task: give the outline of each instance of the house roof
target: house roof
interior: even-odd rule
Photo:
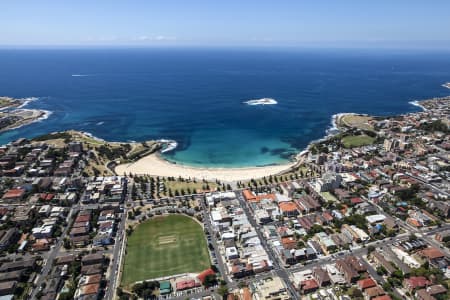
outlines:
[[[160,281],[160,288],[161,290],[166,289],[171,289],[171,285],[170,281]]]
[[[96,274],[92,275],[88,275],[86,278],[86,284],[90,284],[99,283],[101,281],[102,277],[102,275],[100,274]]]
[[[368,288],[374,287],[376,286],[376,282],[371,278],[368,278],[360,280],[357,283],[360,288],[364,290]]]
[[[82,292],[84,295],[97,294],[99,292],[100,284],[98,283],[94,283],[96,284],[89,284],[82,287]]]
[[[189,288],[192,288],[198,285],[199,284],[196,284],[195,280],[183,280],[176,283],[176,288],[177,290],[181,290]]]
[[[363,201],[362,199],[358,197],[353,197],[355,198],[351,198],[350,201],[352,204],[358,204],[363,202]]]
[[[416,227],[420,227],[422,226],[420,222],[417,220],[413,218],[408,218],[407,221],[410,225],[412,225]]]
[[[253,201],[251,200],[255,201],[256,200],[256,196],[249,190],[245,189],[244,191],[243,189],[243,195],[247,201]]]
[[[297,209],[297,205],[293,202],[287,201],[289,202],[283,202],[279,203],[279,208],[282,210],[280,211],[287,212],[296,211]]]
[[[90,221],[90,215],[80,215],[76,218],[75,222],[77,223],[81,222],[85,222]]]
[[[11,199],[21,197],[25,194],[25,190],[24,189],[14,188],[16,189],[11,189],[6,192],[3,196],[2,198],[5,199]]]
[[[440,284],[436,284],[436,285],[431,286],[427,288],[427,292],[431,295],[433,295],[445,293],[447,292],[447,290],[444,286]]]
[[[436,248],[432,247],[425,249],[420,251],[419,253],[420,255],[429,259],[434,259],[441,258],[445,256],[443,252]]]
[[[297,242],[294,238],[290,237],[285,237],[281,239],[281,241],[283,245],[292,244],[294,243],[297,244]]]
[[[303,281],[300,283],[302,290],[308,290],[317,289],[319,287],[317,282],[313,279],[310,279],[308,280]]]
[[[95,261],[103,260],[104,257],[102,253],[95,253],[91,254],[88,254],[83,257],[82,258],[82,263],[88,262]]]
[[[318,277],[320,282],[326,282],[330,281],[330,276],[329,278],[328,272],[320,267],[317,267],[313,269],[313,272],[317,279]]]
[[[0,285],[0,290],[6,290],[11,289],[15,287],[17,283],[17,281],[8,281],[6,282],[1,282]]]
[[[259,202],[264,199],[270,199],[274,201],[276,198],[275,194],[266,194],[256,195],[251,191],[246,189],[242,191],[244,198],[248,201],[255,202]]]
[[[412,277],[405,279],[405,280],[412,288],[423,287],[429,284],[430,283],[427,278],[426,278],[423,276],[414,276],[416,277]]]
[[[378,296],[384,295],[385,293],[385,291],[379,286],[375,286],[373,287],[367,288],[365,291],[364,290],[365,294],[371,298]]]
[[[421,289],[416,292],[417,298],[423,300],[436,300],[436,298],[429,294],[425,289]]]

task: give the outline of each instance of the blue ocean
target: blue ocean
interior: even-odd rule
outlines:
[[[26,107],[43,109],[53,112],[48,119],[1,134],[0,143],[3,144],[21,137],[32,137],[46,133],[68,129],[82,130],[109,141],[140,141],[163,138],[176,140],[179,145],[176,150],[165,154],[166,159],[182,164],[197,166],[224,167],[260,166],[287,162],[294,154],[304,149],[308,143],[325,135],[333,114],[347,112],[388,115],[418,111],[409,101],[432,97],[449,95],[450,91],[440,85],[450,80],[450,52],[386,50],[244,49],[202,49],[198,48],[174,49],[4,49],[0,50],[0,95],[15,97],[38,97]],[[277,105],[251,106],[242,102],[266,97],[276,99]]]

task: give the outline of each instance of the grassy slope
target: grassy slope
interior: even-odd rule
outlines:
[[[125,263],[122,284],[125,286],[137,281],[171,275],[189,272],[200,272],[210,266],[209,256],[202,228],[197,222],[188,217],[180,215],[172,215],[163,217],[156,217],[139,225],[132,234],[128,240],[127,254],[125,258]],[[161,245],[159,243],[159,238],[163,237],[176,236],[176,243]]]

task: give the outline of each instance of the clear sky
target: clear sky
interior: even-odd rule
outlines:
[[[450,0],[377,0],[373,1],[355,0],[313,0],[309,1],[291,0],[226,0],[222,1],[208,0],[149,0],[145,1],[123,0],[35,0],[11,0],[0,3],[0,46],[51,45],[113,45],[156,46],[161,45],[262,46],[296,46],[309,45],[364,46],[371,45],[388,46],[441,47],[450,48]]]

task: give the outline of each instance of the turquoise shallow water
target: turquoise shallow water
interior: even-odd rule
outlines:
[[[0,94],[15,97],[40,97],[37,101],[30,103],[27,108],[42,108],[53,112],[47,120],[1,134],[0,143],[6,143],[20,137],[32,137],[49,132],[67,129],[83,130],[110,141],[139,141],[163,138],[176,140],[180,145],[176,150],[165,155],[168,160],[188,165],[216,167],[237,167],[285,163],[294,154],[304,149],[309,142],[325,135],[333,114],[347,112],[389,115],[419,110],[407,102],[412,100],[448,95],[450,91],[440,86],[450,79],[450,53],[390,50],[267,50],[245,49],[102,49],[42,50],[0,50]],[[248,106],[244,101],[270,96],[278,101],[278,105]]]

